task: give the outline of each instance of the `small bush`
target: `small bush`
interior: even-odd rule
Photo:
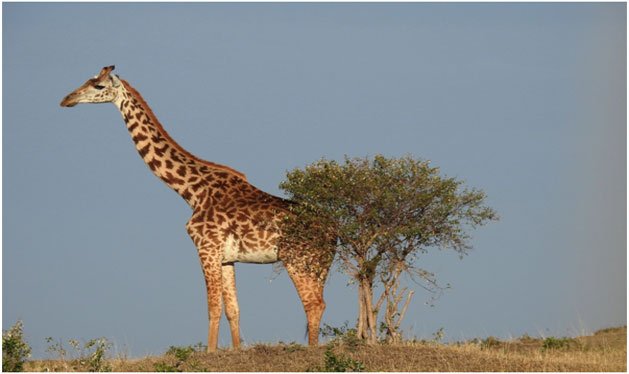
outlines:
[[[77,339],[69,339],[68,343],[72,348],[73,352],[68,355],[72,358],[69,363],[74,370],[94,372],[107,372],[112,370],[106,360],[107,351],[113,346],[106,338],[97,338],[88,341],[82,345]],[[46,351],[51,354],[56,354],[59,360],[65,363],[69,352],[65,349],[61,340],[53,343],[54,339],[49,337],[45,339],[49,345]]]
[[[9,330],[3,331],[2,342],[2,369],[6,372],[16,372],[23,371],[23,366],[26,359],[30,356],[31,350],[30,346],[24,341],[23,334],[23,322],[18,320]]]
[[[333,345],[328,343],[324,356],[324,363],[322,367],[309,368],[305,371],[312,372],[361,372],[365,371],[365,367],[362,362],[340,354],[338,355],[333,352]]]
[[[195,345],[183,346],[170,346],[164,355],[173,357],[175,361],[174,365],[164,362],[159,362],[154,364],[154,371],[159,372],[182,372],[185,365],[189,372],[191,370],[197,371],[197,366],[195,362],[189,362],[189,360],[195,352],[205,351],[205,347],[201,342]]]
[[[181,370],[175,367],[162,362],[160,362],[154,364],[154,371],[157,372],[181,372]]]
[[[547,337],[543,342],[541,348],[542,352],[550,350],[564,350],[579,344],[575,339],[569,338],[563,338]]]
[[[101,338],[97,339],[93,339],[84,344],[84,352],[88,352],[86,356],[84,353],[82,364],[85,365],[90,372],[96,372],[111,371],[111,369],[105,360],[106,352],[111,348],[112,344],[105,338]]]
[[[353,350],[365,342],[358,338],[356,328],[348,328],[349,322],[345,321],[344,325],[340,327],[336,327],[325,324],[323,326],[320,330],[320,335],[325,338],[326,337],[332,337],[332,343],[338,344],[342,344]]]
[[[195,348],[191,346],[177,347],[179,346],[170,346],[166,354],[174,356],[179,362],[183,362],[187,361],[190,356],[195,352]]]
[[[342,355],[336,356],[332,350],[332,347],[328,347],[324,355],[325,357],[325,365],[323,371],[330,372],[360,372],[365,371],[364,364],[361,362]]]

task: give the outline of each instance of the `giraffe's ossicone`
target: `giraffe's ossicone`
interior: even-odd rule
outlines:
[[[317,249],[305,250],[309,243],[297,243],[290,247],[282,246],[280,223],[289,210],[290,202],[262,191],[250,184],[244,174],[226,166],[203,160],[191,154],[173,140],[165,130],[140,94],[127,82],[112,73],[114,66],[103,67],[98,75],[90,79],[63,99],[60,106],[71,107],[81,103],[113,103],[120,111],[137,151],[152,172],[185,200],[192,209],[192,216],[185,226],[197,249],[206,282],[209,320],[208,351],[213,351],[217,349],[219,323],[223,305],[231,330],[233,345],[236,349],[240,345],[239,314],[235,281],[234,263],[241,262],[266,264],[282,261],[297,290],[304,307],[308,321],[309,344],[314,345],[318,343],[319,324],[324,310],[323,289],[331,261],[327,260],[313,263],[311,256]]]

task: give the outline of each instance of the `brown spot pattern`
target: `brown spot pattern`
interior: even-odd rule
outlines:
[[[320,271],[315,275],[304,266],[309,259],[284,256],[291,248],[278,248],[280,233],[278,223],[283,215],[288,214],[288,202],[264,192],[249,184],[243,174],[225,166],[199,159],[177,144],[164,129],[139,93],[122,79],[123,99],[119,107],[138,152],[153,173],[171,188],[179,193],[192,208],[193,214],[185,227],[197,248],[207,287],[208,307],[210,325],[208,335],[208,350],[215,350],[217,346],[219,318],[223,302],[230,326],[234,347],[239,345],[239,315],[233,263],[223,263],[226,239],[236,240],[238,253],[268,255],[270,259],[276,256],[283,262],[301,298],[308,320],[310,344],[317,344],[319,324],[325,305],[323,298],[323,286],[331,263],[319,263]],[[307,264],[311,267],[317,264]]]

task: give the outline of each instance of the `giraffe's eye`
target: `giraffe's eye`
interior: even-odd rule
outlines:
[[[105,88],[105,86],[99,85],[94,85],[94,89],[95,88],[99,90],[101,90]]]

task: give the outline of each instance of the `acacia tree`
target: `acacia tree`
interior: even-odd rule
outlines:
[[[398,329],[413,292],[400,286],[401,274],[408,274],[423,282],[424,287],[432,291],[439,289],[434,275],[416,266],[417,256],[431,248],[451,248],[463,256],[470,248],[468,230],[497,218],[495,211],[484,205],[486,195],[480,190],[463,188],[463,182],[439,175],[439,168],[429,166],[429,161],[417,160],[409,156],[390,159],[379,155],[372,158],[345,158],[344,163],[323,159],[308,166],[304,170],[295,169],[287,173],[287,178],[280,186],[296,204],[291,207],[293,214],[288,216],[284,223],[284,240],[297,242],[310,241],[309,250],[319,247],[325,256],[335,256],[339,267],[357,284],[359,309],[357,321],[357,336],[370,342],[376,342],[378,334],[377,320],[382,304],[387,302],[383,324],[386,333],[391,340],[399,338]],[[374,299],[374,287],[379,281],[384,290],[378,299]],[[407,298],[400,311],[399,306],[403,298]]]

